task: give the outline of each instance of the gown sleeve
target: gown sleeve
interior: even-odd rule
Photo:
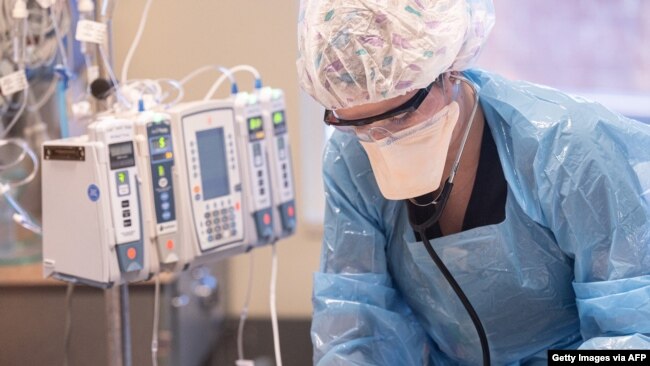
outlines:
[[[546,216],[560,246],[574,261],[574,280],[573,284],[584,342],[580,347],[586,349],[650,349],[650,243],[650,126],[617,115],[594,103],[584,104],[570,121],[554,132],[552,147],[539,174],[543,191],[539,196],[552,198],[544,203]]]
[[[360,148],[352,146],[355,142],[335,135],[326,148],[324,158],[324,179],[326,199],[325,225],[320,270],[314,274],[313,304],[314,309],[311,333],[314,350],[314,364],[319,366],[330,365],[424,365],[427,358],[427,338],[423,330],[393,284],[388,269],[386,254],[387,239],[373,201],[371,190],[365,183],[365,175],[372,173],[362,162],[367,161]]]

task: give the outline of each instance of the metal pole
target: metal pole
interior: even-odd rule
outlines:
[[[115,284],[112,288],[105,290],[105,305],[106,319],[107,341],[107,346],[108,366],[123,366],[121,330],[120,295],[120,286]]]
[[[128,283],[120,285],[121,293],[121,318],[122,326],[121,330],[122,336],[122,341],[123,361],[124,366],[132,366],[131,338],[130,327],[129,302]]]
[[[123,295],[121,291],[123,285],[116,284],[105,292],[106,308],[106,321],[108,344],[107,352],[109,366],[123,366],[130,365],[130,339],[129,344],[128,365],[126,362],[125,346],[123,336],[124,327],[128,327],[123,316]],[[95,19],[110,25],[114,5],[114,1],[108,0],[97,0],[95,8]],[[113,65],[112,38],[112,27],[107,27],[107,35],[106,43],[100,47],[109,48],[108,61]],[[101,59],[95,55],[99,69],[99,76],[108,80],[108,72]],[[97,111],[107,107],[108,103],[97,103]],[[126,320],[128,323],[128,316]]]

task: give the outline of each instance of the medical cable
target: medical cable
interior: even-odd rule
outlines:
[[[32,104],[28,104],[27,109],[30,112],[36,112],[40,110],[50,99],[53,96],[57,86],[58,80],[57,74],[54,74],[53,78],[45,92],[41,96],[40,100],[36,101]]]
[[[248,256],[249,256],[249,269],[248,282],[246,294],[245,302],[240,315],[240,319],[238,329],[237,343],[238,355],[238,360],[244,360],[243,341],[243,335],[244,325],[247,318],[251,296],[252,290],[253,281],[254,263],[253,251],[251,251]]]
[[[59,51],[61,58],[62,65],[68,74],[69,67],[67,55],[63,41],[63,37],[60,32],[57,20],[53,8],[49,8],[49,12],[55,33],[55,38],[56,38]]]
[[[245,65],[241,64],[233,67],[229,69],[230,75],[240,71],[247,71],[254,75],[255,80],[254,85],[254,89],[258,90],[262,88],[261,76],[257,69],[249,65]],[[206,94],[203,100],[210,100],[225,80],[225,74],[224,74],[214,82],[214,83]],[[231,94],[236,94],[236,91],[231,91]],[[231,83],[233,82],[231,78]]]
[[[8,139],[0,139],[0,147],[11,144],[17,146],[23,150],[19,155],[17,159],[13,162],[9,164],[4,164],[2,169],[0,171],[7,170],[7,169],[17,165],[21,161],[23,160],[25,156],[29,156],[32,161],[33,168],[31,173],[24,178],[16,182],[14,181],[9,182],[5,183],[9,188],[13,189],[27,184],[31,182],[35,177],[37,173],[39,166],[39,160],[36,154],[29,146],[25,140],[17,138],[12,138]]]
[[[273,333],[274,347],[276,362],[276,366],[282,366],[281,353],[279,334],[277,314],[276,303],[276,294],[277,272],[278,263],[277,262],[277,256],[276,247],[277,239],[271,244],[272,252],[272,266],[270,286],[270,308],[271,312]]]
[[[152,340],[151,345],[151,349],[152,365],[157,366],[158,339],[159,321],[160,294],[160,271],[155,276],[154,306],[153,321]]]
[[[19,109],[15,114],[11,121],[0,134],[0,139],[4,138],[8,135],[10,131],[18,121],[25,109],[27,105],[27,92],[28,86],[27,88],[23,90],[23,96],[20,103],[21,103]]]
[[[77,0],[77,10],[79,14],[79,20],[86,20],[95,21],[95,5],[93,0]],[[91,62],[89,62],[89,46],[92,46],[92,44],[85,41],[80,41],[80,51],[84,56],[86,62],[86,66],[90,67]]]
[[[226,79],[230,79],[231,85],[231,90],[230,92],[232,96],[238,93],[238,88],[237,84],[235,80],[230,73],[226,74],[225,73],[219,77],[212,86],[210,90],[206,94],[203,100],[206,101],[212,99],[213,96]]]
[[[192,80],[196,77],[208,71],[213,70],[219,71],[223,74],[227,74],[229,77],[232,84],[235,80],[228,68],[222,66],[216,65],[205,65],[194,70],[178,81],[182,85],[183,85]]]
[[[409,215],[409,220],[413,229],[418,232],[429,255],[453,290],[467,312],[477,332],[481,346],[483,362],[484,366],[490,366],[490,354],[488,340],[484,328],[476,311],[458,283],[435,251],[426,234],[426,229],[437,222],[440,218],[448,200],[453,184],[453,179],[460,163],[460,159],[476,113],[478,105],[478,92],[475,86],[468,80],[461,76],[456,75],[452,77],[468,84],[472,89],[474,93],[474,104],[457,156],[450,175],[443,188],[442,193],[433,202],[435,210],[433,215],[422,224],[416,224],[413,216]]]
[[[65,304],[66,309],[64,327],[64,357],[63,366],[69,366],[69,361],[70,343],[71,333],[72,318],[71,303],[72,295],[74,290],[74,286],[75,286],[73,282],[68,282],[66,291]]]
[[[452,77],[469,85],[473,91],[474,99],[473,107],[469,118],[468,125],[465,130],[461,139],[460,148],[459,148],[453,164],[451,170],[450,174],[445,185],[448,183],[452,185],[456,174],[460,164],[460,159],[472,126],[478,106],[478,92],[474,84],[467,79],[459,75],[452,75]],[[412,198],[409,199],[410,202],[419,207],[425,207],[431,205],[436,205],[441,198],[442,200],[445,189],[443,188],[442,192],[430,202],[423,204],[418,202]],[[448,190],[447,194],[450,194],[451,186]],[[436,219],[431,225],[437,221]]]
[[[30,231],[42,237],[42,227],[38,224],[35,221],[25,210],[12,196],[9,192],[11,188],[6,184],[0,182],[0,193],[14,210],[15,212],[12,216],[13,221],[17,224]]]
[[[102,3],[102,7],[100,11],[100,17],[103,23],[106,25],[108,34],[113,34],[113,24],[112,26],[113,18],[113,14],[116,3],[117,0],[114,1],[110,0],[104,0]],[[112,61],[114,58],[113,37],[108,37],[107,43],[108,49],[109,57]]]
[[[18,138],[9,138],[0,140],[0,148],[7,145],[14,145],[20,148],[21,152],[12,162],[4,164],[0,164],[0,172],[7,170],[17,165],[31,152],[30,156],[36,165],[39,160],[35,158],[35,154],[36,155],[26,142],[22,139]],[[17,184],[12,186],[12,188],[17,186],[22,184]]]
[[[255,89],[259,89],[262,87],[261,82],[261,75],[257,69],[250,65],[242,64],[230,68],[231,73],[235,73],[241,71],[246,71],[250,73],[254,76],[255,80]]]
[[[132,105],[124,96],[118,83],[112,68],[110,64],[106,54],[102,46],[99,46],[99,52],[103,61],[108,74],[115,89],[118,100],[122,103],[122,105],[128,109],[131,109]]]
[[[27,15],[26,2],[23,0],[17,0],[14,4],[12,11],[12,17],[14,21],[13,54],[14,61],[18,67],[18,70],[21,71],[25,69],[27,30]],[[0,133],[0,139],[6,138],[10,131],[18,121],[25,109],[27,104],[27,90],[30,86],[26,84],[19,109],[6,127]]]
[[[424,230],[419,232],[421,238],[429,255],[435,263],[447,281],[454,291],[469,315],[475,327],[479,337],[482,351],[483,365],[488,366],[490,365],[490,358],[489,347],[485,331],[478,315],[461,288],[443,262],[436,253],[427,237]]]
[[[25,65],[28,23],[28,12],[26,6],[26,2],[23,0],[17,0],[14,4],[12,11],[12,16],[15,21],[13,26],[14,28],[13,56],[14,62],[18,65],[19,69],[24,69]]]
[[[154,0],[147,0],[140,21],[137,31],[123,64],[121,76],[122,81],[125,82],[129,79],[127,77],[131,61],[138,46],[144,30],[148,17],[149,10]]]
[[[455,159],[455,163],[452,168],[450,175],[450,181],[452,181],[456,174],[460,164],[460,158],[469,135],[470,130],[474,120],[474,118],[478,108],[479,100],[478,91],[472,82],[460,75],[455,75],[451,77],[453,77],[460,81],[465,82],[473,91],[474,97],[474,101],[473,108],[470,115],[468,125],[462,138],[460,148]]]
[[[154,80],[160,84],[161,82],[171,86],[176,92],[176,98],[170,102],[165,104],[165,107],[168,108],[173,106],[180,102],[184,97],[184,88],[182,84],[178,81],[170,78],[162,78]],[[166,93],[161,93],[159,100],[157,102],[162,105],[169,93],[165,92]]]
[[[33,168],[30,174],[18,182],[4,182],[0,181],[0,193],[14,210],[16,212],[11,216],[15,223],[38,235],[42,235],[42,228],[16,200],[12,196],[9,192],[10,190],[30,183],[36,176],[39,166],[39,160],[35,153],[23,139],[14,138],[10,139],[0,140],[0,147],[11,144],[15,145],[22,149],[21,153],[18,156],[12,163],[6,164],[0,167],[1,172],[17,165],[28,155],[32,161]]]

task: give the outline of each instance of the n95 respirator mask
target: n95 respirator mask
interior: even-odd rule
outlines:
[[[360,141],[369,158],[370,163],[380,190],[385,199],[399,200],[417,197],[437,190],[440,185],[452,134],[459,118],[459,104],[453,101],[427,120],[377,141],[368,142]]]

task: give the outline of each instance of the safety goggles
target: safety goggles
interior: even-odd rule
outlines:
[[[426,88],[419,89],[411,98],[401,105],[378,115],[352,120],[342,119],[337,116],[333,110],[325,110],[324,122],[328,125],[333,127],[345,133],[355,135],[359,140],[368,142],[381,140],[389,137],[396,133],[425,121],[431,116],[444,107],[448,103],[441,78],[429,84]]]

